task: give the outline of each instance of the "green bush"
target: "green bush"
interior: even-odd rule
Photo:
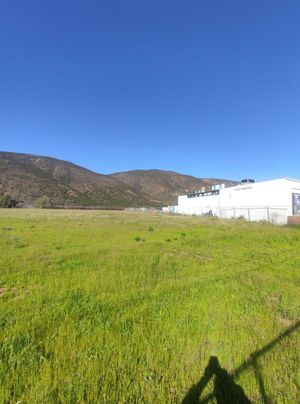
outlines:
[[[18,203],[17,200],[13,199],[10,195],[6,194],[1,194],[0,197],[0,208],[14,208],[16,207]]]
[[[52,205],[51,201],[49,197],[45,195],[44,195],[39,198],[35,200],[34,205],[35,208],[51,208],[52,206]]]

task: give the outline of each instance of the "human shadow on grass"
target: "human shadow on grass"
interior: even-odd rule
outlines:
[[[265,404],[271,403],[271,400],[267,396],[261,371],[259,366],[258,359],[268,352],[277,344],[297,330],[300,326],[300,320],[284,332],[271,341],[261,349],[255,352],[244,362],[230,374],[226,370],[221,367],[217,358],[213,356],[211,357],[202,377],[196,385],[194,385],[190,388],[182,402],[182,404],[203,404],[208,402],[215,398],[218,404],[241,404],[252,403],[246,396],[241,386],[240,386],[233,380],[250,367],[254,370],[255,375],[258,385],[262,402]],[[214,376],[214,388],[212,393],[201,399],[201,394],[211,379]]]
[[[206,368],[202,377],[197,384],[192,386],[189,390],[186,396],[182,402],[184,404],[201,403],[200,397],[203,391],[211,379],[214,377],[214,385],[213,394],[218,404],[231,404],[235,403],[244,404],[250,404],[251,402],[246,396],[241,386],[235,383],[233,377],[224,369],[220,365],[217,357],[211,356],[208,364]]]

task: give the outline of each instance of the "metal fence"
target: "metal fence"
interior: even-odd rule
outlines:
[[[228,207],[224,208],[209,206],[205,207],[195,206],[190,206],[188,207],[177,207],[176,213],[195,215],[208,215],[217,216],[221,218],[230,219],[242,218],[249,221],[267,221],[276,224],[287,224],[288,209],[285,207],[272,207],[268,206],[252,207]]]
[[[219,209],[219,216],[222,218],[243,218],[250,221],[267,221],[273,223],[279,224],[283,224],[287,222],[287,208],[279,207],[246,207],[242,208],[240,207],[236,208],[235,207],[231,208],[227,208]]]

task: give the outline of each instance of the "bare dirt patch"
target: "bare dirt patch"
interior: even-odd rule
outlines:
[[[295,321],[291,319],[284,317],[280,317],[280,322],[286,327],[290,327],[294,325],[295,323]]]

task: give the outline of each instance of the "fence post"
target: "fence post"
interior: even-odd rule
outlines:
[[[248,219],[250,222],[250,208],[248,206]]]
[[[267,207],[267,212],[268,222],[270,222],[270,216],[269,211],[269,207]]]

